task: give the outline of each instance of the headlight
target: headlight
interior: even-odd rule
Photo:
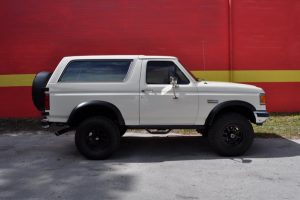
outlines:
[[[264,93],[261,93],[260,96],[260,105],[266,105],[266,97]]]

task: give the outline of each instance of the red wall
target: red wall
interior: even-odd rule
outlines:
[[[300,69],[300,1],[296,0],[231,0],[232,6],[229,10],[229,0],[191,0],[187,1],[175,0],[121,0],[109,1],[89,0],[85,1],[75,0],[40,0],[11,0],[9,1],[0,1],[0,55],[1,61],[0,74],[30,74],[45,70],[53,70],[62,57],[72,55],[133,54],[156,55],[175,55],[191,70],[209,70],[240,70],[249,69],[253,70],[268,69]],[[31,102],[31,87],[0,87],[1,108],[0,117],[29,117],[38,115]],[[300,82],[292,83],[255,83],[267,91],[269,107],[270,111],[300,111],[299,94]],[[231,23],[232,41],[230,38],[229,23]],[[231,21],[228,17],[231,12]]]
[[[233,65],[233,70],[300,70],[300,0],[232,0],[232,25]],[[275,83],[255,83],[255,85],[262,87],[267,93],[268,107],[270,111],[285,112],[293,112],[300,111],[300,82],[277,82]]]

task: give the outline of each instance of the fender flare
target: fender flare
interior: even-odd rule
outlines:
[[[219,104],[213,108],[206,119],[205,124],[205,126],[211,126],[216,116],[223,110],[227,108],[234,107],[241,107],[247,109],[247,110],[252,112],[252,113],[257,109],[251,104],[247,102],[243,101],[235,100],[231,100],[233,101],[226,101]],[[254,114],[253,115],[253,117],[255,117]]]
[[[95,100],[91,100],[93,101],[89,101],[81,103],[74,108],[71,112],[68,119],[67,124],[69,124],[71,127],[76,121],[77,115],[80,114],[84,113],[86,109],[91,108],[96,108],[94,109],[100,108],[104,108],[113,112],[117,119],[117,121],[119,124],[120,125],[125,125],[125,122],[123,117],[120,111],[114,104],[105,101]]]

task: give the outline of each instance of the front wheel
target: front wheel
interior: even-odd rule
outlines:
[[[242,115],[237,113],[225,113],[217,118],[213,125],[210,129],[208,133],[208,138],[211,145],[214,150],[219,154],[225,156],[238,156],[243,154],[249,149],[253,142],[254,137],[254,133],[253,128],[249,120]]]
[[[75,138],[75,142],[76,146],[80,153],[84,155],[86,158],[95,160],[107,158],[115,152],[119,146],[120,142],[120,134],[118,126],[111,121],[111,120],[104,117],[94,117],[86,120],[80,124],[76,131]]]

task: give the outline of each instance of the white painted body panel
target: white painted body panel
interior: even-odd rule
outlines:
[[[158,60],[156,59],[149,59],[143,61],[141,74],[140,86],[141,90],[153,90],[141,93],[140,106],[140,125],[194,125],[198,114],[198,96],[193,95],[197,93],[197,86],[193,80],[187,85],[178,85],[178,88],[175,88],[176,94],[179,99],[174,99],[173,89],[171,84],[146,84],[146,70],[147,62],[149,61]],[[178,67],[182,70],[187,77],[188,75],[187,73],[180,64],[174,60],[168,60],[175,62]]]
[[[234,100],[238,100],[247,102],[251,104],[258,110],[266,110],[266,105],[260,105],[259,98],[260,93],[265,93],[262,89],[251,85],[217,82],[195,81],[191,76],[178,61],[177,58],[168,56],[83,56],[65,57],[58,65],[47,85],[49,89],[50,99],[50,109],[47,118],[50,122],[67,122],[69,116],[73,109],[81,103],[96,100],[106,101],[115,105],[120,111],[124,119],[126,125],[204,125],[206,119],[213,108],[223,102]],[[133,59],[133,61],[124,82],[112,83],[64,83],[58,82],[59,78],[67,65],[70,61],[80,59]],[[173,94],[171,84],[167,85],[147,85],[145,79],[145,63],[149,60],[170,60],[176,63],[191,82],[187,85],[180,85],[175,89],[178,99],[173,99]],[[140,92],[144,89],[150,89],[154,92]],[[209,100],[216,100],[218,103],[208,103]]]
[[[206,119],[213,108],[219,104],[228,101],[235,101],[237,100],[247,102],[254,106],[258,110],[266,110],[266,105],[260,105],[259,98],[259,94],[264,92],[262,89],[251,85],[231,83],[215,82],[206,81],[198,82],[198,95],[200,96],[199,101],[199,111],[198,117],[195,124],[204,124]],[[216,104],[208,103],[208,100],[216,100],[219,102]]]
[[[141,64],[141,60],[136,59],[132,63],[129,69],[127,76],[123,82],[113,83],[65,83],[57,82],[63,70],[59,70],[58,73],[54,72],[53,76],[51,77],[50,82],[47,86],[49,88],[50,100],[50,104],[49,121],[60,122],[67,122],[69,116],[72,111],[75,107],[81,103],[90,101],[95,100],[99,100],[109,102],[115,105],[119,109],[122,114],[126,124],[137,125],[139,124],[139,84]]]

